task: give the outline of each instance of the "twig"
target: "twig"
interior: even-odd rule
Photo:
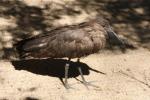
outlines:
[[[138,81],[138,82],[143,84],[147,86],[149,89],[150,87],[150,85],[147,83],[140,80],[135,77],[128,74],[122,71],[119,71],[120,73],[131,78],[132,79]]]

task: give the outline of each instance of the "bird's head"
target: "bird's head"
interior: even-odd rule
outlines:
[[[99,24],[103,27],[107,29],[110,25],[109,24],[108,20],[102,17],[97,17],[96,20],[97,23]]]
[[[98,17],[97,19],[96,17],[96,22],[104,28],[107,34],[106,33],[106,38],[109,44],[112,45],[118,45],[119,47],[124,49],[125,47],[123,40],[121,39],[120,38],[113,30],[108,21],[107,19],[106,21],[106,19],[102,17]]]

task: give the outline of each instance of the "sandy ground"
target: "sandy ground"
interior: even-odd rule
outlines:
[[[80,64],[84,73],[85,79],[95,86],[88,86],[88,88],[80,82],[81,78],[75,69],[74,62],[71,62],[70,72],[74,74],[70,74],[69,83],[72,88],[68,89],[69,90],[65,89],[62,83],[58,77],[62,76],[64,70],[63,66],[66,60],[46,60],[24,61],[9,62],[7,61],[0,61],[0,100],[150,100],[150,52],[145,49],[141,49],[135,50],[129,50],[124,54],[120,52],[102,51],[97,54],[93,54],[80,60],[84,63]],[[99,73],[88,69],[92,68],[103,73]],[[74,58],[73,61],[77,61]]]
[[[69,79],[68,81],[71,88],[67,90],[64,86],[60,79],[64,77],[64,67],[66,60],[61,59],[53,60],[49,59],[41,60],[17,61],[13,61],[13,62],[1,60],[0,63],[0,100],[150,100],[150,52],[146,49],[140,48],[136,50],[129,50],[125,53],[121,53],[120,51],[102,51],[96,54],[93,54],[81,59],[82,63],[78,64],[75,63],[76,59],[73,59],[69,70]],[[70,0],[22,0],[29,6],[34,6],[41,7],[45,4],[47,4],[51,1],[61,4],[66,3]],[[7,28],[11,26],[13,28],[17,27],[15,16],[8,19],[1,17],[0,20],[1,21],[0,26],[0,30],[7,30]],[[4,47],[12,47],[8,43],[13,40],[9,33],[5,31],[1,33],[0,41],[7,45]],[[77,70],[77,66],[79,66],[82,68],[85,79],[89,82],[91,82],[92,86],[88,86],[88,88],[80,82],[81,78]],[[83,11],[82,10],[82,14],[78,17],[72,16],[73,22],[75,23],[79,22],[88,16],[95,16],[96,14],[95,12],[88,14]],[[63,15],[61,20],[53,24],[57,26],[61,23],[69,24],[72,23],[68,16]],[[92,71],[91,68],[94,70],[96,71]],[[43,3],[40,1],[45,1]],[[125,27],[125,32],[127,32]]]

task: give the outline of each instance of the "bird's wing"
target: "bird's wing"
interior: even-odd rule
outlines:
[[[51,39],[49,43],[49,53],[50,51],[53,55],[54,53],[54,57],[75,57],[82,56],[86,54],[89,54],[93,49],[93,44],[91,39],[84,30],[80,29],[76,29],[78,28],[74,29],[69,29],[65,31],[64,31],[60,34],[58,34],[54,36],[56,38]]]
[[[46,36],[45,38],[44,36],[42,37],[33,38],[22,40],[24,41],[20,41],[17,45],[16,44],[17,50],[24,52],[28,52],[33,51],[40,49],[44,47],[46,47],[46,46],[48,42],[48,37]]]

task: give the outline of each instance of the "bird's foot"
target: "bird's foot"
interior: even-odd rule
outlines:
[[[70,89],[75,89],[72,87],[67,83],[68,84],[64,84],[64,86],[67,90]]]
[[[66,89],[72,88],[68,85],[70,84],[66,84],[64,85]]]
[[[91,81],[89,82],[85,81],[81,81],[81,83],[83,83],[88,90],[89,88],[89,86],[96,87],[94,88],[99,88],[99,86],[97,86],[91,83],[95,82],[97,81]]]

